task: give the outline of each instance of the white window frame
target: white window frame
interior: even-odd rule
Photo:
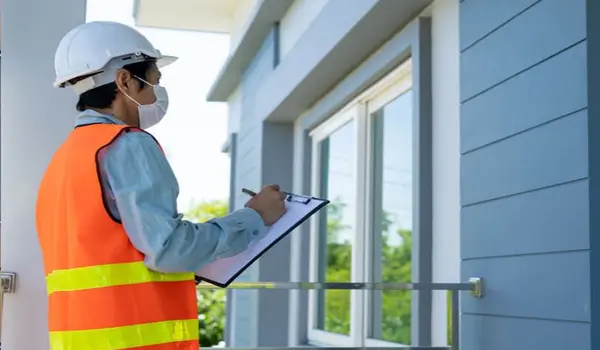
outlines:
[[[372,173],[366,169],[372,169],[373,164],[372,153],[373,147],[371,114],[377,110],[408,91],[412,88],[412,62],[410,58],[356,98],[340,111],[308,133],[312,140],[311,190],[313,195],[319,195],[321,171],[321,142],[348,123],[354,120],[354,131],[357,139],[354,152],[355,186],[354,196],[355,206],[355,233],[352,240],[352,253],[351,274],[352,282],[362,282],[368,279],[372,268],[373,242],[367,237],[372,227],[371,209],[373,204],[371,189]],[[316,311],[318,295],[316,291],[309,291],[308,318],[308,338],[310,344],[355,347],[365,346],[378,347],[398,346],[398,344],[367,337],[370,314],[369,306],[370,292],[356,290],[351,292],[350,335],[337,334],[317,329]],[[319,241],[317,235],[320,219],[316,216],[311,220],[310,233],[309,279],[317,282],[319,265]]]
[[[318,155],[312,157],[312,193],[316,196],[320,185],[320,154],[321,150],[320,143],[333,133],[349,123],[354,121],[354,131],[358,136],[359,128],[360,111],[355,104],[348,107],[342,110],[333,118],[329,119],[311,133],[313,154]],[[341,346],[352,346],[355,342],[353,339],[353,321],[362,315],[352,308],[350,309],[350,336],[342,335],[324,331],[317,328],[316,310],[317,298],[318,298],[317,291],[309,291],[309,298],[308,321],[308,338],[317,343],[327,344],[332,341]],[[309,277],[311,281],[317,280],[319,271],[319,250],[317,233],[319,225],[319,217],[315,215],[311,221],[310,238],[310,258]],[[361,271],[360,267],[357,267],[356,254],[356,249],[352,249],[351,279],[362,280]],[[355,171],[354,174],[354,183],[358,185],[360,176],[358,170],[360,154],[353,159]],[[350,305],[352,305],[361,300],[360,296],[356,296],[358,291],[352,291]],[[356,247],[359,242],[356,241],[358,235],[353,235],[351,247]],[[360,230],[360,219],[356,218],[354,224],[355,230]],[[356,190],[354,201],[360,203]],[[353,153],[357,155],[360,149],[356,148]]]

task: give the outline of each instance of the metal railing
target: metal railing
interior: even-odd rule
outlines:
[[[394,290],[417,291],[449,291],[451,294],[452,346],[436,347],[417,346],[415,347],[406,346],[388,347],[370,347],[366,346],[356,347],[327,347],[304,345],[306,346],[287,347],[284,349],[293,350],[305,350],[312,347],[321,349],[342,350],[354,350],[365,349],[374,350],[378,349],[387,350],[392,349],[415,350],[459,350],[460,336],[460,326],[459,293],[464,291],[469,292],[474,298],[479,298],[483,297],[483,278],[470,278],[467,283],[374,283],[352,282],[241,282],[233,283],[227,287],[227,289],[246,290],[356,290],[373,291]],[[232,350],[278,350],[283,349],[280,347],[257,347],[253,348],[225,348]],[[196,286],[199,290],[221,289],[212,285],[202,283]]]

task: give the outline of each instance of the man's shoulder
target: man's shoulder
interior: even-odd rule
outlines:
[[[159,145],[159,143],[153,135],[146,131],[136,127],[126,126],[119,134],[117,139],[122,139],[134,143],[140,143],[144,144],[148,143],[154,145]]]
[[[139,128],[133,127],[124,127],[116,136],[112,142],[108,145],[111,151],[120,152],[124,152],[136,150],[154,151],[158,150],[163,151],[158,141],[149,133]]]

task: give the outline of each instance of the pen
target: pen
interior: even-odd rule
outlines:
[[[256,192],[250,190],[246,188],[242,188],[241,192],[247,195],[252,197],[256,195]],[[291,196],[292,194],[288,192],[283,191],[279,191],[282,193],[287,196]]]
[[[305,204],[309,203],[311,199],[311,197],[300,196],[292,194],[288,192],[280,191],[286,196],[285,200],[289,202],[295,202]],[[255,196],[256,192],[250,190],[245,188],[242,188],[241,192],[251,197]]]
[[[256,195],[256,192],[254,192],[248,189],[244,188],[242,188],[241,192],[252,197]]]

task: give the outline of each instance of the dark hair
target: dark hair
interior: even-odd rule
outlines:
[[[88,108],[99,108],[99,109],[112,107],[111,106],[117,95],[117,87],[115,82],[112,82],[87,91],[80,95],[75,108],[79,111],[83,111]],[[128,71],[134,76],[148,81],[147,73],[154,65],[154,61],[145,61],[126,65],[122,68]],[[88,76],[75,79],[69,82],[72,84],[88,77]],[[138,79],[141,90],[147,85]]]

